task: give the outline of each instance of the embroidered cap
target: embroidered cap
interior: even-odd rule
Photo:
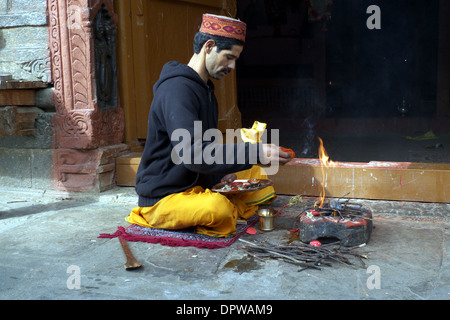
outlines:
[[[230,38],[234,38],[245,42],[246,30],[246,24],[239,20],[223,16],[214,15],[210,14],[203,14],[203,19],[201,28],[200,32],[208,34]]]

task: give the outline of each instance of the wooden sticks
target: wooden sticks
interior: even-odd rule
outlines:
[[[275,259],[303,267],[297,271],[302,271],[309,268],[321,270],[320,266],[332,266],[332,262],[336,262],[353,267],[353,263],[350,260],[351,257],[356,257],[361,262],[363,267],[366,267],[362,259],[368,259],[367,255],[361,254],[354,251],[355,247],[347,248],[348,247],[343,247],[338,243],[325,244],[319,247],[316,247],[302,243],[293,245],[273,245],[262,243],[251,242],[241,239],[238,240],[245,243],[248,245],[238,248],[257,259],[265,262],[271,259]]]

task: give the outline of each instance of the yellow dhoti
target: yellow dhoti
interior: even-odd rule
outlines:
[[[132,211],[126,218],[127,222],[153,228],[174,230],[195,227],[196,232],[202,234],[219,237],[229,236],[236,232],[236,222],[238,218],[247,219],[254,215],[259,205],[269,201],[276,197],[273,186],[258,191],[226,196],[198,186],[196,186],[183,192],[169,195],[160,200],[153,207],[136,207]],[[267,179],[263,169],[257,166],[253,166],[252,168],[247,170],[236,173],[238,179]]]

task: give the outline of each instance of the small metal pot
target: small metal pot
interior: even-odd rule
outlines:
[[[263,208],[265,209],[259,209],[257,213],[260,217],[260,229],[263,231],[270,231],[274,230],[274,224],[275,210],[273,209]]]

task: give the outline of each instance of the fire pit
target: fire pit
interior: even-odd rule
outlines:
[[[347,201],[341,202],[330,199],[326,203],[322,203],[321,207],[317,206],[304,210],[300,217],[299,237],[301,241],[307,243],[320,238],[335,238],[340,240],[341,245],[349,247],[353,246],[357,246],[368,242],[372,231],[372,211],[357,204],[352,204]]]
[[[321,163],[322,179],[320,196],[320,200],[315,203],[313,208],[307,209],[301,214],[300,218],[299,237],[301,241],[309,243],[320,238],[338,238],[342,246],[357,246],[368,242],[372,231],[372,212],[362,206],[348,203],[348,201],[341,202],[333,199],[326,199],[325,194],[325,189],[326,179],[325,168],[339,165],[337,162],[331,161],[324,147],[322,139],[318,138],[320,143],[319,150],[319,156]]]

